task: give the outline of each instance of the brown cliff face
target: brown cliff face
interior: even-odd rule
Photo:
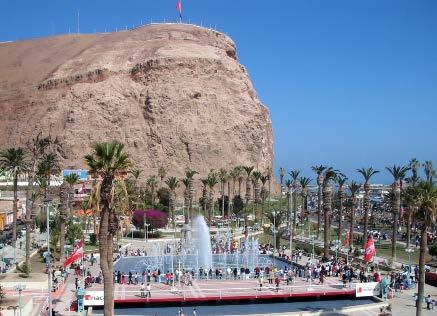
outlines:
[[[65,153],[63,159],[64,167],[84,167],[83,156],[90,151],[90,144],[98,141],[119,140],[125,144],[137,168],[143,170],[145,175],[155,174],[158,166],[166,166],[169,174],[180,176],[187,167],[197,170],[203,176],[212,168],[228,168],[238,165],[253,165],[263,172],[272,165],[272,129],[268,111],[259,101],[245,70],[237,61],[235,46],[231,39],[220,33],[198,27],[180,24],[159,24],[119,33],[88,35],[68,35],[21,42],[0,44],[0,148],[22,144],[41,130],[56,135],[61,139]]]

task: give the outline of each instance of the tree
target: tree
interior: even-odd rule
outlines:
[[[261,172],[257,171],[254,171],[252,174],[252,178],[254,190],[254,201],[256,204],[260,204],[261,202],[261,190],[259,184],[260,181],[262,176],[263,176]]]
[[[30,233],[33,220],[32,215],[34,211],[39,192],[35,188],[35,181],[37,177],[38,165],[41,158],[48,150],[53,150],[57,151],[61,149],[61,147],[57,138],[53,139],[50,135],[43,138],[42,133],[38,133],[36,137],[27,142],[26,147],[29,154],[29,160],[27,174],[28,184],[26,192],[26,212],[25,223],[26,231]],[[30,258],[31,248],[31,234],[26,232],[26,245],[25,264],[27,273],[30,273],[31,269],[31,262]]]
[[[412,158],[414,159],[411,159],[408,165],[408,166],[412,172],[412,176],[408,179],[408,182],[414,185],[417,184],[420,179],[420,178],[418,175],[418,171],[420,167],[420,163],[416,158]]]
[[[285,177],[285,169],[282,167],[280,167],[279,172],[280,178],[281,190],[282,190],[284,175]]]
[[[206,214],[208,202],[208,178],[203,178],[200,180],[202,184],[202,196],[200,199],[200,204],[202,207],[203,214],[204,216],[208,215]]]
[[[287,231],[286,227],[281,227],[287,216],[287,212],[281,211],[273,211],[275,212],[267,213],[266,216],[273,226],[274,234],[276,238],[275,241],[276,249],[280,249],[280,239],[285,235]]]
[[[185,172],[186,179],[188,179],[188,221],[191,221],[192,216],[192,212],[194,193],[194,189],[193,182],[194,174],[195,176],[198,172],[188,168]]]
[[[113,202],[114,198],[114,190],[117,183],[123,181],[118,175],[131,166],[131,162],[127,153],[124,152],[124,145],[115,141],[109,142],[96,143],[92,146],[93,153],[85,156],[85,160],[91,173],[100,175],[102,180],[97,186],[96,190],[99,192],[99,204],[101,205],[99,239],[100,265],[104,281],[104,315],[109,316],[114,316],[114,303],[113,266],[113,242],[119,228],[118,221],[117,210]]]
[[[306,177],[300,177],[299,180],[299,182],[301,190],[302,208],[301,211],[301,222],[303,225],[304,221],[304,220],[307,215],[307,202],[308,186],[310,185],[311,181],[311,179]]]
[[[160,179],[160,188],[164,187],[163,186],[163,180],[165,179],[167,171],[166,170],[163,166],[160,166],[158,169],[158,175]]]
[[[224,200],[225,192],[225,185],[228,179],[228,173],[226,169],[222,168],[220,168],[217,174],[220,182],[220,186],[221,202],[221,206],[220,204],[221,209],[221,213],[222,217],[224,217],[225,205],[225,198]]]
[[[0,169],[4,172],[8,173],[12,177],[13,181],[13,223],[12,238],[14,243],[14,247],[16,247],[17,233],[17,224],[18,202],[18,180],[19,176],[27,172],[27,160],[24,148],[18,147],[20,148],[10,148],[6,149],[0,153]]]
[[[337,238],[340,242],[341,241],[342,227],[343,216],[344,200],[345,197],[344,192],[344,187],[346,183],[347,179],[347,178],[341,175],[337,175],[335,179],[336,184],[337,182],[338,188],[339,207],[338,218],[338,231]]]
[[[409,169],[408,167],[394,165],[391,167],[385,167],[390,173],[393,177],[394,181],[392,185],[392,192],[394,196],[392,208],[393,215],[392,236],[392,260],[395,261],[396,259],[396,247],[397,237],[398,219],[398,215],[400,211],[401,203],[401,189],[402,181],[405,177],[406,173]]]
[[[261,220],[261,222],[263,222],[264,212],[264,208],[265,202],[268,197],[269,191],[266,191],[265,184],[266,186],[267,181],[269,181],[269,176],[267,173],[266,175],[262,175],[260,179],[262,185],[261,192],[261,201],[262,205],[261,209],[261,213],[259,217]]]
[[[231,201],[231,205],[233,204],[234,196],[236,195],[235,188],[236,182],[239,181],[240,176],[241,178],[242,171],[242,167],[240,166],[236,166],[238,167],[234,167],[229,173],[230,176],[232,180],[232,188],[231,193],[229,199]],[[241,193],[241,182],[239,182],[239,196]]]
[[[434,257],[437,256],[437,244],[434,244],[430,246],[428,251],[430,256],[431,256],[434,261]]]
[[[370,183],[369,183],[372,176],[379,172],[379,171],[375,170],[371,167],[367,168],[363,168],[359,169],[356,170],[362,175],[364,179],[364,183],[363,187],[365,192],[364,197],[364,201],[363,205],[364,211],[364,215],[363,236],[363,248],[364,248],[367,240],[368,230],[368,215],[370,211],[371,213],[370,194]]]
[[[239,217],[240,214],[244,207],[244,202],[242,198],[238,195],[235,195],[233,201],[233,208],[232,210],[234,215],[238,217]]]
[[[147,178],[146,183],[147,189],[150,191],[151,201],[152,206],[155,202],[155,194],[157,186],[157,182],[156,175],[155,177],[154,175]]]
[[[415,197],[418,208],[416,216],[422,225],[421,232],[421,238],[419,256],[419,270],[418,293],[418,297],[416,311],[416,316],[422,315],[422,306],[424,298],[425,272],[425,257],[427,246],[427,238],[428,230],[435,225],[437,209],[437,188],[427,181],[428,182],[421,182],[415,189]]]
[[[175,178],[177,177],[170,177],[165,180],[165,184],[166,184],[170,192],[169,201],[169,205],[168,205],[172,220],[173,224],[173,228],[176,224],[175,219],[175,208],[176,194],[176,190],[179,186],[179,181]]]
[[[247,177],[246,178],[246,193],[245,195],[246,203],[247,205],[250,201],[251,195],[251,188],[250,184],[251,180],[251,174],[254,169],[254,167],[252,166],[244,166],[243,168],[246,173]]]
[[[78,174],[74,173],[70,173],[69,175],[65,176],[60,188],[60,255],[61,255],[60,259],[62,259],[64,252],[64,248],[66,236],[65,231],[66,227],[66,223],[67,223],[71,214],[72,208],[72,201],[74,186],[76,184],[79,182],[79,178]]]
[[[83,231],[81,225],[82,224],[76,223],[75,224],[71,218],[69,220],[66,232],[66,236],[65,236],[70,245],[73,245],[75,241],[83,238]]]
[[[355,212],[357,200],[356,202],[356,196],[358,193],[361,187],[361,185],[354,181],[351,181],[348,186],[348,188],[350,192],[349,209],[350,215],[349,240],[350,240],[349,244],[351,249],[353,249],[354,231]]]
[[[291,176],[292,181],[291,185],[292,191],[291,193],[293,198],[292,201],[292,205],[289,206],[292,208],[293,217],[291,218],[290,216],[290,220],[292,220],[291,230],[292,238],[295,236],[296,223],[297,219],[297,189],[299,184],[298,182],[298,178],[300,173],[301,172],[297,170],[293,170],[289,172],[290,178]],[[290,215],[291,217],[291,213],[290,211]]]
[[[317,239],[318,239],[320,235],[321,217],[322,207],[322,189],[324,172],[327,167],[321,165],[319,166],[312,166],[311,168],[317,175],[317,184],[318,188],[317,197],[318,197],[317,202],[317,235],[316,233]]]
[[[210,223],[213,216],[214,198],[214,188],[218,181],[216,174],[214,171],[211,171],[208,176],[208,179],[207,184],[209,189],[208,196],[208,218]]]
[[[323,181],[322,188],[323,198],[324,220],[324,257],[325,259],[329,258],[330,231],[330,219],[332,208],[332,192],[331,183],[337,176],[337,172],[332,168],[330,167],[325,169],[323,176]]]
[[[428,183],[433,184],[433,177],[435,176],[436,172],[433,167],[432,161],[425,161],[425,163],[423,165],[426,177]]]

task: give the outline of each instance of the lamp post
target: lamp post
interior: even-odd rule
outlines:
[[[273,256],[274,258],[276,247],[276,211],[273,211],[273,235],[274,241],[273,241],[274,243]]]
[[[406,252],[408,253],[409,261],[409,272],[411,275],[411,253],[414,253],[414,249],[410,248],[406,248],[405,251]]]
[[[20,284],[15,286],[15,290],[18,291],[19,295],[19,306],[18,304],[19,312],[19,316],[23,316],[22,314],[21,297],[22,291],[27,287],[24,285]]]
[[[315,244],[314,240],[316,236],[317,235],[311,235],[310,238],[311,236],[312,246],[312,252],[311,263],[314,259],[315,245]]]
[[[45,198],[44,203],[44,207],[46,211],[46,222],[47,228],[46,226],[47,246],[48,251],[47,260],[48,284],[48,315],[52,315],[52,300],[51,296],[52,282],[51,262],[50,241],[50,225],[49,227],[50,221],[50,204],[51,200]]]

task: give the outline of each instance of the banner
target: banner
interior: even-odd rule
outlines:
[[[373,238],[371,235],[367,240],[364,252],[364,261],[367,262],[373,261],[372,260],[376,253],[375,245],[374,244]]]
[[[104,292],[102,291],[86,291],[84,298],[84,306],[103,306],[104,304]]]
[[[76,174],[79,176],[79,180],[83,181],[88,180],[88,174],[89,176],[88,170],[83,170],[77,169],[79,170],[63,170],[62,173],[63,178],[64,178],[70,174]]]
[[[376,296],[380,295],[380,289],[379,282],[370,282],[368,283],[357,283],[356,286],[356,297],[369,297]]]
[[[76,261],[82,258],[83,254],[83,244],[84,246],[83,240],[80,240],[76,245],[70,257],[69,256],[63,264],[64,268],[70,265]]]

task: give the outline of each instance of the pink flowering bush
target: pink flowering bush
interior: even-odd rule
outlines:
[[[167,213],[153,209],[146,210],[135,210],[132,217],[132,223],[136,228],[143,229],[144,227],[144,218],[149,225],[149,230],[153,230],[165,227],[168,222],[168,217]]]

